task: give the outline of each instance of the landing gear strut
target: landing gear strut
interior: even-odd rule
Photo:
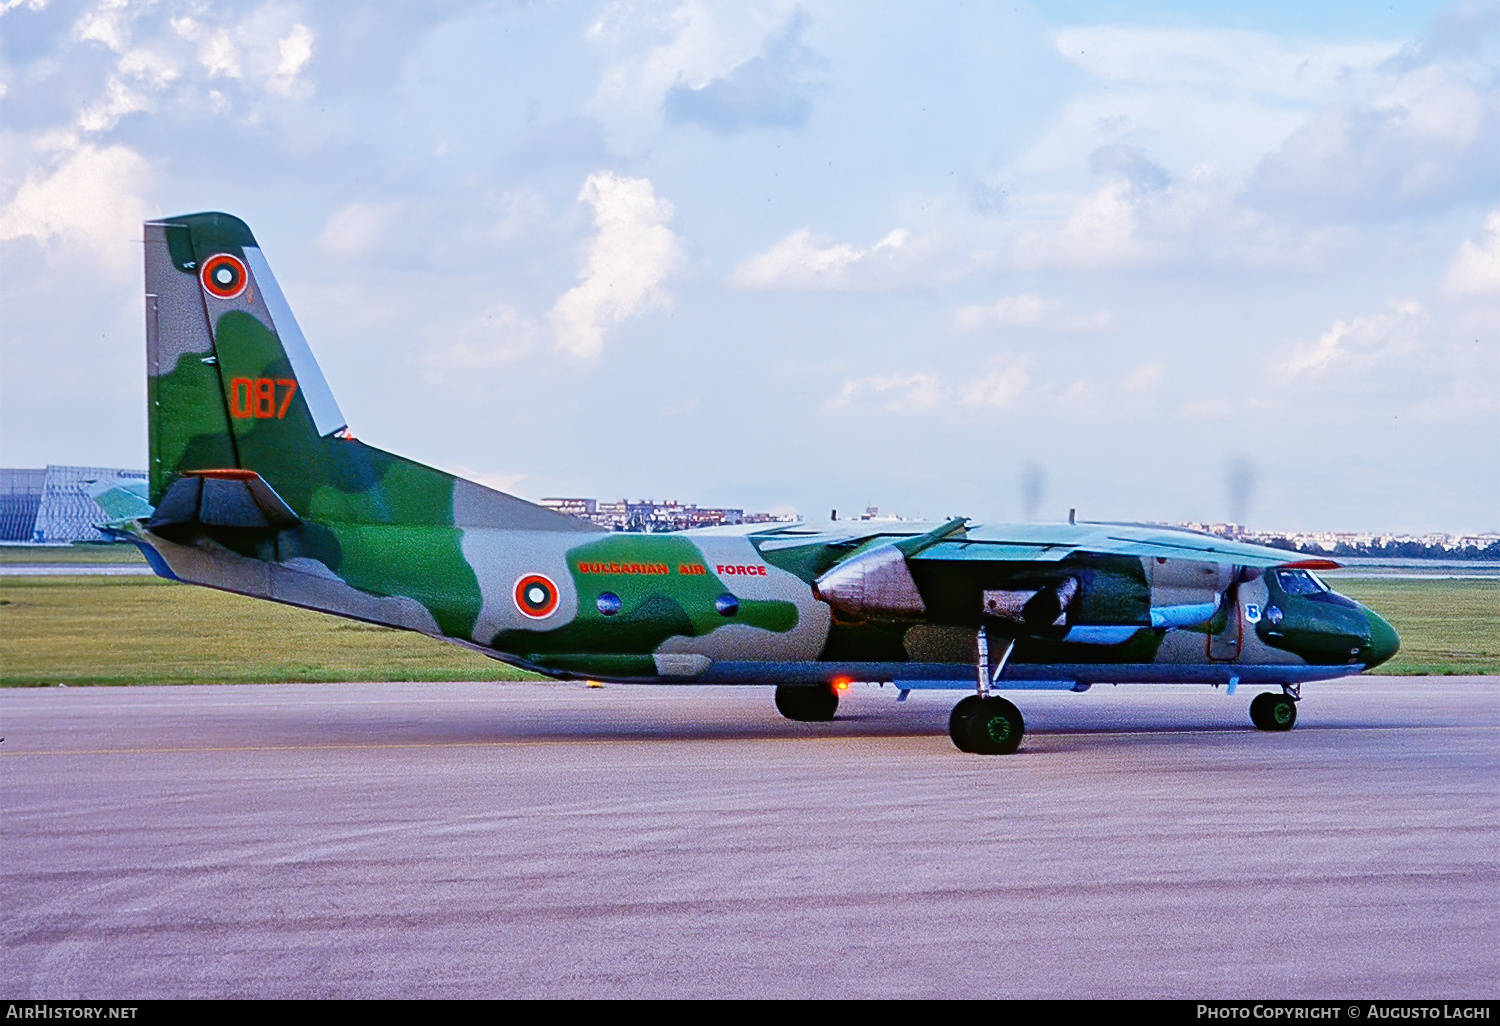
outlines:
[[[838,693],[831,684],[808,686],[777,686],[775,693],[775,704],[779,713],[789,719],[806,722],[820,722],[833,720],[839,704]]]
[[[1259,729],[1265,731],[1290,731],[1295,724],[1297,713],[1297,695],[1289,688],[1284,694],[1265,692],[1258,695],[1252,700],[1249,711],[1252,722]]]
[[[959,750],[976,754],[1009,754],[1017,750],[1024,734],[1024,720],[1019,709],[1006,699],[989,695],[990,687],[1000,675],[1014,648],[1014,639],[1008,639],[993,672],[989,666],[987,633],[982,626],[978,635],[977,692],[959,701],[950,714],[949,728],[951,740]]]

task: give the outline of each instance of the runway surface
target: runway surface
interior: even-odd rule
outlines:
[[[56,564],[0,564],[0,577],[14,576],[21,577],[132,576],[155,576],[154,572],[149,566],[142,564],[90,564],[60,563]]]
[[[958,754],[945,735],[952,694],[917,694],[898,705],[891,689],[856,689],[833,724],[791,724],[774,714],[769,688],[586,687],[563,684],[372,684],[8,690],[0,693],[3,818],[1,998],[643,996],[1205,997],[1494,997],[1500,976],[1500,678],[1359,678],[1307,686],[1295,732],[1265,735],[1248,727],[1249,688],[1232,697],[1206,687],[1138,686],[1016,696],[1032,731],[1018,755],[994,758]]]

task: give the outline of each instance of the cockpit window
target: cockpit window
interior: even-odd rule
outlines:
[[[1308,571],[1299,569],[1283,569],[1274,571],[1277,583],[1283,592],[1289,595],[1311,595],[1328,591],[1328,586]]]

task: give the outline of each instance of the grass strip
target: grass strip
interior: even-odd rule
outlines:
[[[0,565],[65,565],[91,564],[95,565],[134,564],[145,564],[145,560],[136,546],[129,543],[76,543],[66,546],[42,546],[0,545]]]
[[[1372,671],[1379,674],[1410,675],[1484,675],[1500,673],[1500,580],[1384,580],[1365,578],[1329,582],[1338,591],[1368,606],[1393,624],[1401,638],[1401,650],[1394,659]]]
[[[54,577],[46,578],[0,578],[0,686],[247,683],[353,681],[534,680],[543,679],[474,653],[409,632],[365,624],[306,610],[152,578]]]

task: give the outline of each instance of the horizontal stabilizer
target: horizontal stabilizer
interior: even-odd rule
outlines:
[[[150,517],[154,511],[149,501],[149,483],[144,479],[104,478],[87,486],[87,493],[104,512],[109,526],[120,525],[133,521]]]
[[[152,529],[199,523],[205,526],[279,531],[297,526],[302,522],[296,514],[257,472],[240,469],[212,469],[188,472],[169,487],[148,526]]]

